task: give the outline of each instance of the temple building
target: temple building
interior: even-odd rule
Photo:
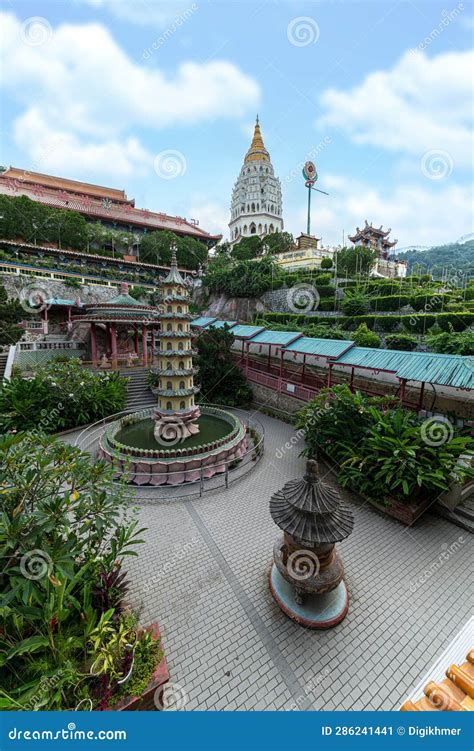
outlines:
[[[389,237],[391,229],[384,230],[382,225],[378,228],[374,227],[365,220],[365,225],[361,230],[358,226],[354,235],[348,236],[350,241],[356,246],[362,246],[376,251],[377,254],[376,263],[371,275],[391,278],[396,277],[405,277],[407,273],[407,263],[404,261],[399,261],[394,258],[394,249],[398,240],[389,241]]]
[[[139,239],[144,233],[160,230],[173,232],[179,236],[189,237],[201,241],[211,248],[221,239],[222,235],[212,235],[200,228],[197,220],[171,216],[135,207],[135,200],[128,198],[124,190],[106,187],[69,179],[24,170],[14,167],[0,169],[0,195],[6,195],[11,197],[26,196],[30,199],[54,208],[76,211],[83,215],[86,220],[100,223],[109,228],[136,234],[138,246]],[[134,255],[136,248],[130,248],[130,256]]]
[[[238,178],[233,189],[231,208],[231,218],[229,224],[231,245],[235,244],[245,237],[256,235],[260,237],[283,230],[282,207],[282,196],[280,180],[275,176],[269,153],[265,147],[260,129],[259,119],[257,115],[252,142],[247,152]]]
[[[362,229],[356,228],[356,233],[352,236],[349,235],[349,239],[354,245],[366,247],[377,251],[378,258],[388,259],[398,241],[399,240],[390,241],[389,236],[391,229],[384,231],[382,225],[378,228],[374,227],[365,220],[365,225]]]
[[[195,335],[190,329],[190,321],[193,317],[189,312],[188,292],[184,281],[177,268],[176,247],[173,247],[171,265],[169,273],[160,283],[160,304],[161,308],[160,319],[161,329],[159,334],[160,342],[157,373],[159,377],[157,392],[158,396],[158,404],[154,416],[156,423],[155,436],[158,442],[170,435],[181,440],[200,431],[196,422],[200,415],[200,409],[195,404],[195,395],[200,389],[194,385],[193,377],[196,372],[192,358],[195,353],[192,347],[192,339]]]

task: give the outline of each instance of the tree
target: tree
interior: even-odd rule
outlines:
[[[338,271],[338,275],[343,275],[348,274],[349,276],[359,274],[368,274],[373,267],[377,256],[376,251],[362,246],[357,246],[352,248],[346,248],[336,251],[335,260]]]
[[[178,264],[185,268],[197,270],[199,266],[204,264],[207,260],[208,254],[208,249],[205,244],[193,238],[178,236],[170,231],[155,231],[157,232],[146,233],[142,238],[140,244],[140,260],[148,263],[168,265],[171,261],[171,248],[174,243],[177,247],[177,256]]]
[[[331,258],[327,257],[326,257],[321,260],[321,268],[324,269],[331,269],[333,266],[333,262]]]
[[[262,240],[264,251],[269,254],[276,254],[289,251],[294,248],[295,244],[293,235],[288,232],[284,231],[282,232],[277,232],[269,234],[263,237]]]
[[[259,256],[262,255],[263,249],[263,244],[261,238],[256,235],[242,238],[237,244],[233,246],[231,253],[232,258],[239,260],[250,260]]]
[[[17,324],[21,321],[24,316],[24,311],[19,301],[17,300],[8,299],[7,293],[3,285],[0,285],[0,345],[10,345],[15,344],[21,337],[24,331]]]
[[[362,292],[356,292],[352,294],[347,290],[341,307],[344,315],[353,316],[362,315],[368,312],[370,308],[370,301]]]
[[[252,392],[242,373],[233,361],[231,349],[234,337],[228,328],[218,329],[210,328],[202,331],[196,341],[198,353],[194,363],[199,369],[196,380],[201,389],[201,400],[209,402],[215,402],[229,406],[248,405],[252,399]]]
[[[381,342],[380,337],[369,329],[366,323],[361,323],[354,333],[353,336],[354,341],[357,346],[364,347],[379,348]]]

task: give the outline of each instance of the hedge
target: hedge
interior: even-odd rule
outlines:
[[[296,325],[321,324],[330,325],[337,324],[346,329],[357,328],[360,323],[366,323],[370,329],[377,325],[383,331],[393,331],[400,323],[404,330],[410,333],[424,333],[437,322],[443,331],[449,331],[450,323],[455,331],[461,331],[474,324],[474,312],[461,312],[459,313],[418,314],[406,315],[390,315],[382,316],[371,314],[360,316],[346,316],[328,317],[308,316],[304,314],[280,313],[265,313],[265,320]]]

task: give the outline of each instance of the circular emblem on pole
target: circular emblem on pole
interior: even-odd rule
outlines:
[[[306,181],[312,184],[318,179],[318,177],[315,164],[311,161],[307,161],[304,166],[302,172],[304,177]]]

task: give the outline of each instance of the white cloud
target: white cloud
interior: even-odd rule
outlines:
[[[424,184],[400,184],[388,193],[382,194],[371,185],[335,175],[327,175],[324,182],[332,188],[330,198],[324,206],[321,200],[312,208],[312,232],[323,239],[323,244],[337,245],[341,243],[343,228],[346,236],[364,224],[365,218],[375,226],[383,225],[385,229],[392,227],[391,239],[398,239],[399,248],[411,244],[436,245],[455,241],[458,236],[472,232],[470,190],[449,183],[431,185],[426,179]],[[302,208],[285,214],[285,228],[297,235],[306,227],[306,211]]]
[[[444,53],[429,59],[422,51],[410,51],[405,53],[392,69],[372,72],[358,85],[346,90],[328,89],[321,95],[321,102],[326,111],[318,121],[319,125],[337,127],[348,133],[355,143],[368,144],[390,151],[420,155],[429,150],[442,149],[451,154],[455,167],[469,167],[472,161],[472,109],[471,74],[474,64],[474,53],[469,51]]]
[[[97,23],[79,25],[65,24],[58,26],[42,45],[25,44],[20,22],[11,13],[2,13],[0,19],[4,31],[2,41],[3,85],[25,109],[14,124],[14,133],[18,143],[33,157],[37,149],[33,139],[29,144],[26,136],[32,134],[31,123],[39,122],[43,141],[47,141],[48,133],[60,130],[70,148],[58,149],[45,147],[55,156],[56,169],[60,169],[69,163],[60,161],[61,152],[66,157],[77,148],[76,160],[81,161],[81,153],[87,161],[95,151],[108,172],[128,174],[130,165],[144,162],[145,151],[136,139],[127,137],[127,131],[138,128],[156,130],[179,125],[191,126],[220,118],[239,118],[254,110],[260,94],[258,84],[231,62],[215,60],[205,63],[183,62],[173,75],[166,75],[155,66],[138,64],[118,45],[105,27]],[[124,152],[114,165],[105,157],[118,151]],[[157,152],[170,145],[161,140],[157,145]],[[46,159],[45,166],[50,168],[52,162]]]
[[[18,146],[28,153],[33,161],[31,167],[34,171],[52,171],[58,174],[87,174],[94,173],[123,176],[144,175],[153,163],[153,156],[145,151],[136,138],[130,137],[122,139],[108,139],[98,142],[82,140],[72,133],[47,123],[36,108],[30,108],[24,115],[18,118],[14,124],[14,137]]]
[[[228,239],[228,223],[230,219],[230,210],[225,204],[214,201],[208,201],[201,199],[193,202],[191,207],[188,212],[188,216],[197,218],[201,226],[211,233],[216,234],[223,234],[223,240]]]
[[[153,25],[158,27],[168,23],[194,5],[199,5],[191,0],[188,2],[176,0],[80,0],[78,1],[95,9],[106,10],[118,19],[139,25],[148,26]]]

